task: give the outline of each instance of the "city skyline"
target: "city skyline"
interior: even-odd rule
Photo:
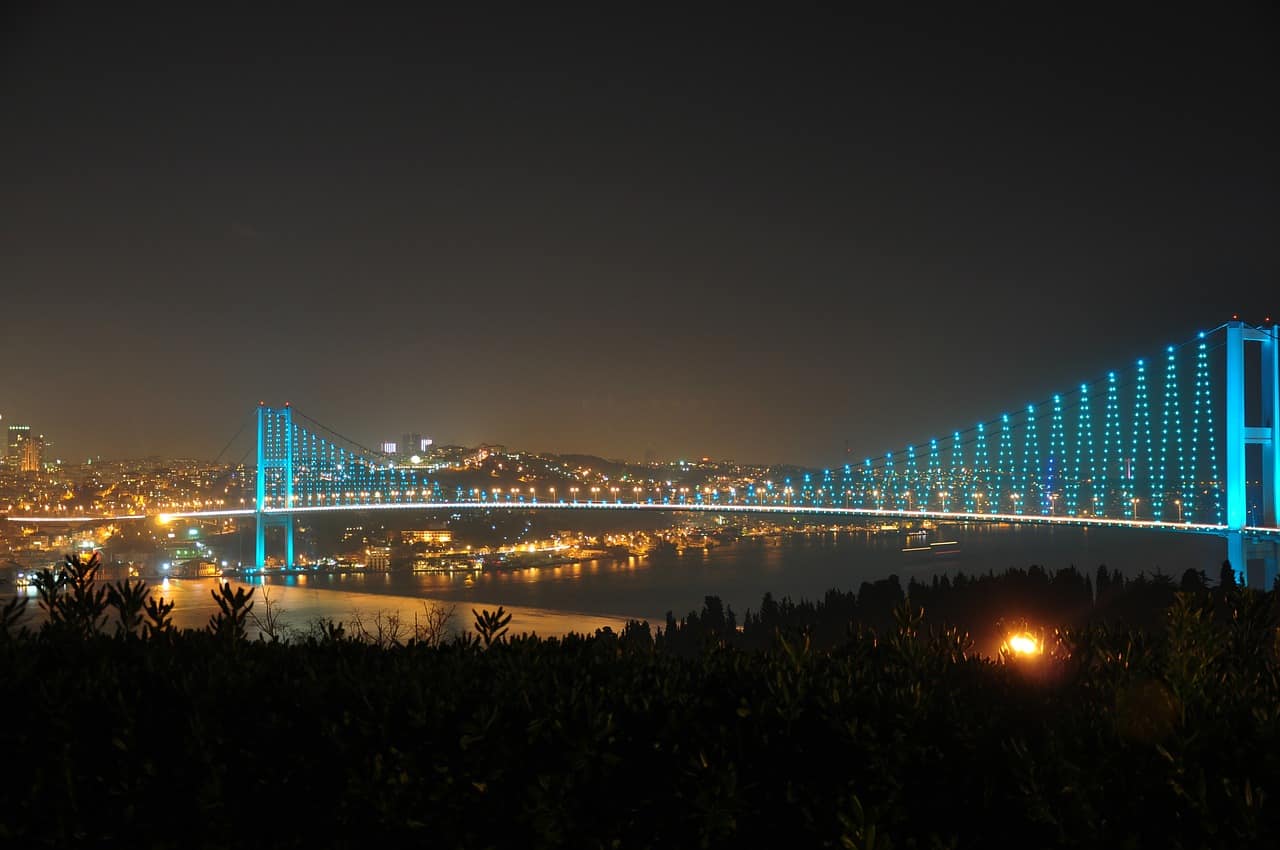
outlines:
[[[143,17],[43,5],[9,13],[0,102],[20,130],[0,140],[10,202],[0,214],[0,250],[9,318],[0,345],[7,367],[0,413],[43,430],[64,457],[214,456],[260,400],[287,402],[369,446],[417,428],[443,442],[632,458],[722,457],[819,467],[883,451],[1023,400],[1038,400],[1118,365],[1195,334],[1206,317],[1260,319],[1277,308],[1275,117],[1263,105],[1275,70],[1263,17],[1072,20],[1053,28],[1013,15],[733,20],[471,19],[459,12],[352,18],[323,7],[304,18],[231,11],[197,29],[158,3]]]

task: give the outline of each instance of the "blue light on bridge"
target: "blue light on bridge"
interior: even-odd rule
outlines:
[[[1153,401],[1148,383],[1148,360],[1061,394],[929,442],[922,464],[915,442],[858,464],[800,474],[800,482],[748,481],[728,490],[701,482],[691,489],[671,481],[654,488],[565,488],[570,492],[541,501],[531,492],[453,488],[450,505],[530,509],[557,506],[576,509],[672,507],[688,510],[829,512],[889,518],[903,516],[1077,523],[1238,533],[1251,521],[1275,529],[1280,493],[1280,406],[1270,420],[1246,426],[1244,344],[1262,344],[1264,377],[1280,370],[1276,328],[1253,328],[1234,322],[1164,351],[1164,386]],[[273,524],[291,527],[291,513],[446,505],[440,483],[427,469],[392,467],[381,457],[284,408],[261,407],[257,411],[257,477],[253,506],[239,511],[196,511],[186,516],[250,515],[258,518],[257,563],[263,563],[263,527]],[[1264,498],[1256,519],[1245,512],[1244,444],[1264,445]],[[1238,543],[1231,557],[1242,558]]]
[[[1048,521],[1146,523],[1209,530],[1223,528],[1226,485],[1218,471],[1237,483],[1241,473],[1227,461],[1244,431],[1253,439],[1259,428],[1244,429],[1228,390],[1244,377],[1215,365],[1208,335],[1202,333],[1190,344],[1166,348],[1163,390],[1152,403],[1146,360],[1065,393],[929,441],[918,458],[916,442],[859,463],[783,481],[745,482],[731,490],[700,482],[691,488],[666,481],[666,488],[568,488],[567,494],[540,501],[532,492],[453,489],[453,503],[528,509],[553,505],[582,508],[671,506],[702,510],[833,510],[880,516],[912,515]],[[440,483],[426,469],[389,467],[385,458],[346,441],[308,420],[295,419],[290,408],[259,409],[258,491],[253,510],[264,521],[280,512],[444,503]],[[1260,330],[1234,326],[1220,328],[1228,338],[1267,342]],[[1215,417],[1215,394],[1225,393],[1227,416]]]

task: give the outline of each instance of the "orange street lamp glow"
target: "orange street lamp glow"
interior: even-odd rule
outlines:
[[[1018,656],[1030,657],[1039,655],[1044,651],[1039,641],[1028,633],[1023,632],[1010,635],[1006,640],[1006,646],[1011,653]]]

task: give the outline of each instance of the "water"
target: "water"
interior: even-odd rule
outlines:
[[[517,611],[512,626],[522,630],[562,624],[580,630],[637,618],[662,623],[668,610],[680,616],[701,606],[705,596],[717,595],[738,612],[758,608],[763,595],[817,598],[832,588],[855,591],[862,583],[897,574],[904,585],[912,577],[925,580],[938,573],[973,573],[1039,564],[1052,569],[1074,565],[1091,573],[1102,563],[1130,575],[1161,572],[1177,577],[1188,568],[1203,569],[1215,578],[1226,551],[1223,541],[1215,537],[1126,530],[977,525],[942,526],[923,539],[896,533],[835,533],[787,536],[778,540],[749,539],[705,550],[670,551],[619,560],[593,560],[547,568],[486,572],[470,578],[460,574],[404,573],[352,573],[344,575],[275,576],[254,580],[279,589],[287,601],[303,590],[319,606],[327,594],[337,593],[338,600],[326,607],[325,616],[338,617],[355,602],[376,605],[379,598],[426,598],[455,604],[470,620],[470,608],[506,606]],[[956,540],[957,547],[934,547],[945,554],[901,550]],[[359,601],[344,598],[358,592]]]
[[[668,610],[679,616],[700,607],[705,596],[718,595],[738,613],[757,608],[764,593],[797,598],[819,598],[829,589],[856,590],[861,583],[897,574],[904,585],[912,577],[925,580],[938,573],[975,573],[1038,564],[1053,569],[1074,565],[1091,573],[1102,563],[1130,575],[1161,572],[1177,577],[1188,568],[1203,569],[1214,578],[1225,555],[1224,541],[1210,536],[1114,529],[956,524],[942,526],[923,538],[896,533],[831,533],[744,540],[706,550],[667,551],[640,558],[585,561],[561,566],[477,574],[381,573],[314,574],[255,577],[248,583],[269,588],[288,625],[300,629],[318,618],[349,621],[356,610],[366,619],[376,612],[397,612],[409,624],[425,599],[456,605],[456,625],[467,626],[473,609],[504,607],[513,613],[512,631],[548,635],[620,626],[630,618],[662,623]],[[174,579],[159,589],[177,602],[175,620],[179,626],[201,627],[217,609],[209,593],[216,579]],[[957,544],[928,551],[902,551],[949,541]]]

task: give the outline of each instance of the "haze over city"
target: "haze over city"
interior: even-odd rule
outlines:
[[[6,202],[0,210],[0,261],[6,317],[0,353],[10,367],[0,395],[0,414],[44,431],[61,457],[214,456],[261,400],[287,402],[367,445],[412,430],[449,442],[628,457],[716,457],[825,465],[873,454],[1056,392],[1239,313],[1258,322],[1274,305],[1279,215],[1270,12],[1244,10],[1041,21],[1020,8],[785,17],[657,13],[561,15],[542,9],[489,17],[435,7],[360,15],[334,3],[285,12],[227,3],[194,18],[184,6],[16,3],[4,12],[0,101],[8,130],[0,139]]]

